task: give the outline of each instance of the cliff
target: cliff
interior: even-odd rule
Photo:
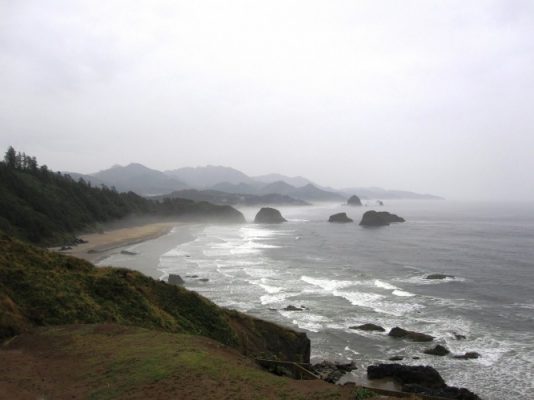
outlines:
[[[205,336],[237,349],[244,354],[284,360],[308,362],[310,343],[305,334],[239,313],[221,308],[197,293],[147,277],[131,270],[118,268],[98,268],[83,260],[51,252],[26,244],[3,235],[0,239],[0,340],[25,332],[37,326],[110,322],[176,333],[183,333]]]

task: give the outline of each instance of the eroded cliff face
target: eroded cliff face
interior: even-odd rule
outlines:
[[[228,311],[229,320],[234,332],[237,334],[240,348],[243,353],[253,357],[305,363],[310,363],[310,341],[306,334],[302,332],[297,332],[291,329],[263,320],[251,317],[235,311]]]
[[[138,272],[120,268],[98,268],[86,261],[52,252],[14,240],[4,235],[0,239],[0,340],[26,331],[35,326],[112,322],[176,333],[184,333],[205,336],[237,349],[243,353],[252,356],[305,362],[309,361],[310,343],[305,334],[233,311],[223,309],[197,293],[147,277]]]

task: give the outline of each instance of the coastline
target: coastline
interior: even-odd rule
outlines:
[[[141,225],[122,228],[110,229],[100,233],[93,233],[80,235],[79,238],[87,242],[79,244],[70,250],[60,251],[58,247],[51,248],[50,250],[57,251],[63,254],[69,255],[86,260],[96,265],[114,254],[118,253],[120,249],[147,241],[155,239],[170,233],[173,229],[181,224],[177,222],[161,222],[157,223],[149,223]]]

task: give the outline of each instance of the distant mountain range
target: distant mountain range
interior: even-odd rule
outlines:
[[[144,196],[181,197],[197,201],[204,200],[217,204],[274,205],[301,205],[317,202],[343,202],[354,193],[363,199],[439,199],[439,197],[425,194],[378,188],[348,188],[339,190],[320,186],[303,177],[290,177],[279,174],[273,174],[251,177],[234,168],[219,166],[210,166],[169,170],[164,172],[152,169],[140,164],[134,163],[125,166],[116,165],[108,169],[91,174],[67,173],[77,180],[81,178],[95,186],[105,185],[109,187],[114,187],[119,191],[131,191]]]

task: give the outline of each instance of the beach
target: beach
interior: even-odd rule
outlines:
[[[83,259],[100,266],[107,265],[105,261],[113,257],[113,266],[122,266],[131,268],[157,279],[161,274],[157,272],[158,259],[161,254],[173,248],[178,244],[184,243],[193,239],[192,230],[193,224],[165,221],[140,224],[126,227],[116,227],[112,225],[100,232],[79,235],[79,238],[86,242],[77,245],[68,250],[61,251],[61,253]],[[147,246],[151,249],[138,254],[135,250],[136,246]],[[58,247],[50,250],[59,251]]]

